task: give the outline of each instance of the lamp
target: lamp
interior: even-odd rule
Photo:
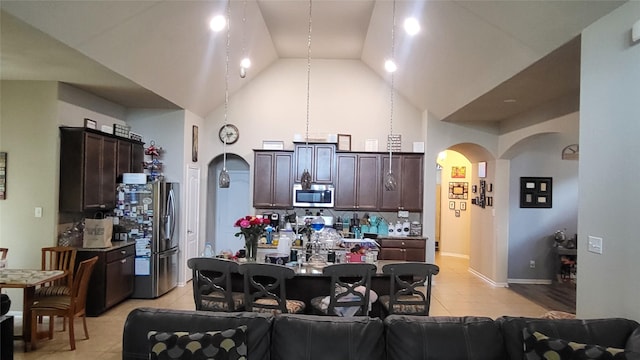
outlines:
[[[230,0],[227,0],[227,34],[226,49],[225,72],[225,91],[224,114],[224,126],[226,130],[227,122],[228,110],[228,99],[229,67],[229,59],[230,37]],[[226,168],[226,148],[227,142],[225,136],[223,143],[223,168],[220,172],[219,177],[219,188],[229,188],[230,184],[230,177],[228,172]]]
[[[394,73],[397,68],[394,60],[395,44],[395,23],[396,1],[394,0],[393,3],[391,37],[391,58],[385,62],[385,68],[391,73],[390,100],[390,119],[389,123],[390,129],[387,141],[387,146],[389,150],[389,169],[384,178],[384,186],[387,191],[394,191],[397,187],[397,182],[392,169],[392,155],[393,147],[391,143],[391,139],[393,135],[393,124],[394,102]]]
[[[306,114],[306,145],[308,146],[309,133],[310,111],[310,81],[311,59],[311,46],[312,24],[312,0],[309,0],[308,35],[308,43],[307,72],[307,79]],[[301,185],[302,189],[306,190],[310,189],[312,182],[311,175],[306,167],[301,176]]]

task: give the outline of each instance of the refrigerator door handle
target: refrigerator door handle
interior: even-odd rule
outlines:
[[[172,239],[174,234],[175,228],[175,221],[176,223],[175,214],[175,202],[174,191],[172,188],[169,192],[166,212],[165,227],[165,233],[168,239]]]

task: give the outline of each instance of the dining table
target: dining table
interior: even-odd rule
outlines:
[[[60,270],[48,270],[18,269],[4,268],[0,270],[0,290],[3,288],[23,288],[22,334],[16,337],[23,339],[25,351],[27,351],[27,344],[30,339],[31,329],[31,317],[30,312],[34,299],[35,291],[35,287],[66,277],[68,272]]]

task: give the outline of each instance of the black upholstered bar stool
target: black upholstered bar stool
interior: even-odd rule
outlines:
[[[431,293],[432,277],[439,273],[439,267],[433,264],[414,262],[398,263],[388,264],[383,266],[383,274],[390,274],[390,295],[386,295],[380,296],[379,300],[386,314],[429,315]],[[424,292],[419,288],[424,287]]]
[[[326,266],[323,270],[323,274],[331,276],[331,283],[328,296],[315,297],[311,301],[311,305],[315,314],[334,316],[366,316],[369,312],[370,308],[371,288],[371,278],[376,270],[376,265],[368,263],[342,263]]]
[[[206,257],[190,258],[187,263],[188,267],[192,269],[192,275],[193,293],[196,310],[215,311],[231,312],[236,311],[241,311],[244,307],[244,294],[241,292],[233,292],[232,288],[231,273],[238,273],[238,264],[234,261],[223,259]]]
[[[305,308],[305,303],[299,300],[287,299],[286,294],[286,279],[292,279],[295,275],[294,269],[281,265],[266,263],[244,263],[239,266],[239,272],[244,276],[244,295],[246,311],[258,312],[279,313],[302,313]]]

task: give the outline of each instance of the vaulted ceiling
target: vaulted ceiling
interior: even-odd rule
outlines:
[[[430,1],[398,1],[396,7],[395,55],[399,68],[395,76],[396,90],[421,111],[427,110],[443,120],[473,125],[508,128],[507,120],[520,118],[532,109],[566,99],[570,105],[556,106],[564,109],[577,106],[579,86],[579,34],[586,27],[625,2],[612,0]],[[128,107],[184,108],[204,117],[224,101],[224,77],[226,54],[226,32],[212,33],[207,24],[214,14],[225,14],[227,1],[132,0],[128,1],[23,1],[1,0],[0,76],[4,80],[52,80],[66,82]],[[232,94],[280,58],[307,58],[309,2],[301,0],[231,0],[230,55],[231,72],[229,88]],[[393,0],[313,0],[312,5],[312,59],[359,59],[383,78],[388,79],[382,64],[390,54]],[[419,34],[410,38],[400,28],[403,19],[411,14],[423,25]],[[245,79],[238,76],[239,62],[245,52],[251,56],[252,65]]]

